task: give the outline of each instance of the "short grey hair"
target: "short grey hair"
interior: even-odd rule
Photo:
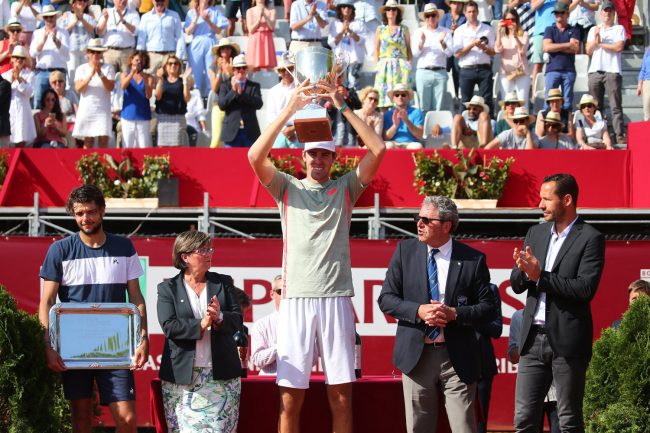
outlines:
[[[174,243],[172,257],[174,267],[181,270],[185,270],[187,266],[182,258],[182,254],[189,254],[198,249],[204,246],[208,246],[211,244],[211,240],[208,234],[200,231],[185,231],[177,236]]]
[[[452,224],[451,232],[455,232],[459,223],[459,216],[457,207],[453,200],[445,196],[426,196],[422,204],[424,206],[430,206],[435,208],[438,212],[438,218],[444,221],[450,221]]]

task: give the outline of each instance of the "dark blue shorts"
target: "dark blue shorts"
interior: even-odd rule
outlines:
[[[225,11],[224,15],[230,19],[235,19],[237,14],[237,10],[239,9],[241,13],[241,17],[245,20],[247,11],[252,5],[252,0],[226,0]]]
[[[93,397],[93,383],[96,381],[100,396],[100,404],[106,406],[113,402],[122,401],[130,401],[135,400],[135,389],[134,376],[132,370],[70,370],[62,373],[62,377],[65,399],[72,400],[87,399]]]

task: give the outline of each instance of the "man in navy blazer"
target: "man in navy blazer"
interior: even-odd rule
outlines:
[[[432,196],[425,199],[416,218],[418,238],[399,242],[390,263],[378,302],[382,311],[398,320],[393,360],[396,367],[402,371],[407,432],[432,432],[437,424],[439,389],[445,393],[445,402],[452,433],[476,433],[475,402],[476,389],[481,369],[480,351],[475,332],[476,326],[487,323],[496,317],[495,299],[489,287],[490,277],[484,254],[450,238],[458,223],[458,213],[455,203],[447,197]]]
[[[513,255],[515,263],[511,276],[511,285],[516,294],[528,291],[520,338],[520,359],[517,377],[515,400],[515,431],[520,432],[537,432],[542,415],[544,398],[552,382],[555,382],[560,430],[564,433],[584,432],[582,409],[586,372],[591,356],[593,329],[590,303],[596,293],[604,265],[605,243],[604,236],[577,215],[578,186],[574,176],[567,174],[556,174],[545,178],[541,186],[539,206],[546,222],[530,228],[526,236],[522,250],[515,248]]]

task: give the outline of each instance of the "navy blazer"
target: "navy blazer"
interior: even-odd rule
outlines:
[[[521,355],[526,353],[532,341],[529,336],[540,293],[546,292],[546,329],[549,342],[555,356],[568,357],[590,357],[592,348],[593,327],[590,303],[596,293],[604,265],[605,242],[604,235],[578,217],[561,248],[550,272],[544,271],[547,253],[551,237],[552,221],[531,227],[528,231],[523,246],[530,246],[534,255],[540,263],[542,271],[538,283],[532,281],[514,265],[510,279],[513,290],[517,293],[522,293],[527,290],[526,306],[524,310],[519,345]]]
[[[242,123],[247,136],[250,140],[255,141],[260,135],[260,130],[257,118],[257,110],[261,109],[263,105],[260,84],[250,80],[247,80],[243,93],[240,95],[232,88],[230,80],[226,80],[221,83],[218,94],[218,106],[225,114],[223,121],[220,139],[226,143],[233,141],[238,133]]]
[[[444,303],[457,309],[457,319],[446,326],[444,332],[446,344],[451,361],[460,379],[464,382],[470,384],[478,381],[480,377],[480,351],[476,335],[476,326],[487,323],[496,317],[495,301],[489,287],[490,277],[484,254],[464,244],[453,240],[452,249]],[[427,260],[427,245],[417,239],[410,239],[399,242],[389,265],[378,302],[381,310],[398,320],[393,359],[395,366],[407,374],[413,370],[419,361],[424,348],[424,341],[426,324],[418,318],[417,312],[420,305],[430,303],[428,283]]]
[[[166,338],[163,351],[159,374],[160,379],[173,383],[186,385],[191,383],[196,343],[201,338],[200,325],[201,320],[194,317],[183,281],[182,270],[178,275],[158,285],[157,313],[159,322]],[[211,329],[211,344],[213,379],[218,380],[232,379],[241,375],[241,365],[233,334],[243,326],[243,317],[234,290],[233,279],[229,276],[212,272],[206,272],[208,303],[212,296],[217,296],[223,315],[223,323],[218,330]]]

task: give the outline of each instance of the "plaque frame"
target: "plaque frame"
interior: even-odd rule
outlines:
[[[51,346],[60,356],[68,369],[134,369],[135,352],[140,343],[141,335],[141,321],[140,312],[134,304],[128,303],[58,303],[51,307],[49,314],[49,333]]]

